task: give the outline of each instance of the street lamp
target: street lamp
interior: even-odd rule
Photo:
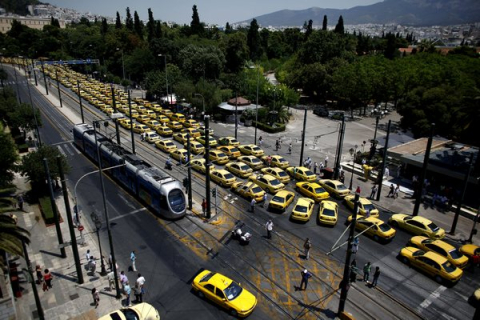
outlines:
[[[117,47],[116,49],[117,51],[121,51],[122,61],[122,65],[123,77],[124,82],[125,80],[125,72],[124,57],[123,49],[121,49]]]
[[[203,110],[202,117],[205,113],[205,109],[204,98],[202,94],[198,93],[195,93],[192,95],[196,96],[198,96],[202,97],[202,106]]]
[[[91,214],[91,218],[94,223],[96,228],[97,238],[99,246],[100,253],[101,267],[101,271],[100,273],[103,277],[106,273],[106,271],[103,256],[101,243],[99,235],[99,232],[102,226],[102,223],[98,216],[95,212],[92,212]]]
[[[352,157],[353,161],[352,168],[351,180],[350,181],[349,189],[352,190],[353,180],[353,176],[355,168],[355,162],[356,156],[358,145],[354,145],[356,146],[354,148],[350,148],[349,152]]]
[[[258,69],[257,71],[257,83],[256,100],[256,104],[255,113],[256,111],[255,120],[255,131],[254,140],[254,144],[257,144],[257,132],[258,114],[258,108],[259,90],[259,77],[260,73]],[[260,66],[257,66],[253,67],[253,66],[250,68],[259,69]]]
[[[166,55],[162,54],[158,54],[159,57],[163,57],[164,58],[165,68],[165,72],[166,90],[166,100],[168,104],[169,95],[168,94],[168,77],[167,62]],[[171,102],[171,100],[169,105],[170,107]]]

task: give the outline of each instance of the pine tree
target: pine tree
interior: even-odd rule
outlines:
[[[155,26],[155,34],[157,38],[161,38],[162,36],[162,32],[161,23],[160,21],[156,21]]]
[[[262,54],[262,51],[260,37],[258,30],[259,30],[259,27],[256,18],[251,21],[250,27],[247,34],[247,44],[250,50],[250,57],[252,60],[256,60],[260,58]]]
[[[326,31],[327,29],[327,15],[324,15],[323,22],[322,30]]]
[[[340,15],[338,22],[334,30],[335,33],[342,34],[343,36],[344,32],[344,23],[342,15]]]
[[[148,8],[148,13],[147,32],[147,37],[149,42],[158,36],[156,34],[155,31],[155,22],[151,8]]]
[[[227,22],[225,28],[225,33],[228,34],[232,33],[233,31],[233,29],[229,23],[230,22]]]
[[[143,38],[143,27],[144,27],[143,23],[140,19],[138,14],[136,10],[134,13],[134,30],[137,35],[141,38]]]
[[[310,35],[312,34],[313,30],[313,21],[310,19],[306,28],[305,36],[305,40],[307,40]]]
[[[115,27],[116,29],[120,29],[122,28],[122,24],[120,16],[118,10],[116,13],[116,20]]]
[[[126,19],[125,24],[127,29],[131,31],[135,30],[134,29],[133,19],[132,18],[129,7],[127,7],[126,10]]]
[[[194,34],[198,35],[202,35],[204,31],[204,28],[200,21],[199,15],[198,12],[197,7],[195,4],[192,9],[193,13],[192,16],[192,20],[190,25],[191,29],[191,33]]]
[[[100,31],[103,36],[108,32],[108,26],[106,18],[102,18],[101,27]]]

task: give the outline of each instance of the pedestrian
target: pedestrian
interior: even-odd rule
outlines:
[[[345,182],[345,174],[343,172],[340,174],[339,181],[343,183]]]
[[[288,150],[288,154],[292,154],[292,143],[290,143],[289,146]]]
[[[145,141],[145,137],[146,135],[143,131],[140,136],[141,136],[141,141]]]
[[[43,290],[48,292],[49,288],[52,288],[52,281],[53,277],[48,268],[44,270],[44,275],[43,277],[44,281],[44,285]]]
[[[375,287],[377,285],[378,279],[380,275],[381,271],[380,273],[380,268],[377,266],[376,268],[373,276],[372,287]]]
[[[389,192],[387,196],[388,197],[392,196],[393,198],[394,194],[394,190],[395,190],[394,184],[391,184],[390,187]]]
[[[263,143],[263,139],[262,136],[260,136],[258,142],[259,140],[259,146],[261,147]]]
[[[113,261],[112,256],[110,253],[108,262],[109,266],[109,270],[113,270]]]
[[[20,193],[17,197],[17,201],[19,209],[22,211],[23,211],[24,200],[22,195]]]
[[[395,188],[393,197],[395,200],[398,196],[400,187],[398,183]]]
[[[389,178],[389,169],[387,168],[385,168],[384,173],[384,178],[387,179]]]
[[[267,203],[268,197],[266,191],[263,196],[263,208],[266,208],[267,207]]]
[[[355,259],[354,258],[350,266],[350,281],[351,283],[356,282],[357,272],[357,264]]]
[[[122,284],[122,289],[128,281],[128,280],[127,276],[126,276],[124,271],[121,271],[119,279],[120,281],[121,286]]]
[[[317,174],[317,170],[318,164],[315,160],[313,167],[314,172],[315,176]]]
[[[360,186],[357,186],[355,193],[358,194],[362,193],[361,192],[361,190]]]
[[[114,275],[114,271],[110,271],[112,272],[108,273],[107,277],[109,285],[109,290],[112,291],[114,286],[115,286],[114,277],[115,279]]]
[[[369,218],[371,214],[370,209],[366,209],[365,213],[365,217],[368,218]]]
[[[95,307],[96,309],[99,305],[99,303],[100,299],[98,290],[95,288],[93,288],[92,291],[93,305],[94,303]]]
[[[143,302],[144,286],[144,285],[146,281],[144,277],[139,273],[138,272],[138,277],[136,281],[135,288],[136,303],[141,303]]]
[[[310,279],[312,276],[312,275],[306,268],[301,274],[302,277],[300,286],[299,290],[305,290],[307,289],[309,277]],[[303,289],[303,285],[305,285],[305,288]]]
[[[125,305],[126,307],[130,306],[130,302],[131,288],[128,281],[127,281],[124,286],[124,293],[126,297],[125,301]]]
[[[130,259],[132,263],[132,271],[136,272],[137,271],[136,266],[136,258],[135,251],[132,251],[130,257]]]
[[[87,250],[85,257],[86,255],[87,266],[90,262],[91,256],[90,251],[91,250]],[[88,266],[87,269],[88,271]]]
[[[325,167],[328,167],[328,158],[329,160],[328,156],[326,156],[324,161],[325,165]]]
[[[96,262],[94,257],[92,256],[91,256],[89,264],[89,269],[93,277],[94,273],[95,275],[96,267]]]
[[[267,159],[267,163],[269,167],[271,167],[272,159],[271,155],[268,155]]]
[[[309,253],[312,245],[310,239],[307,237],[305,242],[304,245],[305,259],[308,260],[309,258]]]
[[[359,243],[360,241],[358,237],[359,236],[355,237],[353,242],[352,245],[352,253],[355,254],[358,252]]]
[[[278,151],[280,147],[280,143],[278,139],[276,141],[275,147],[276,145],[276,151]]]
[[[206,215],[207,207],[207,203],[205,198],[203,198],[202,204],[201,204],[204,217]]]
[[[371,269],[371,264],[372,263],[368,262],[364,265],[363,272],[363,281],[368,284],[369,277]]]
[[[39,266],[41,265],[36,265],[36,270],[37,280],[37,284],[41,284],[43,280],[43,276],[41,267]]]
[[[251,202],[250,203],[250,208],[252,213],[254,213],[256,201],[255,198],[252,198]]]
[[[378,188],[376,184],[375,183],[371,189],[371,193],[369,198],[372,199],[374,199],[377,192]]]
[[[270,239],[271,239],[271,234],[273,230],[273,223],[271,219],[269,220],[268,220],[265,226],[265,227],[267,231],[267,238]]]

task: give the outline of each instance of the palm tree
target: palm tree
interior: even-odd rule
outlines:
[[[13,255],[18,255],[23,256],[23,249],[22,242],[26,243],[26,244],[30,243],[29,235],[30,236],[29,231],[23,228],[18,226],[13,218],[9,216],[5,215],[0,215],[0,251],[4,251]],[[0,260],[0,267],[3,268],[5,267],[4,262]]]

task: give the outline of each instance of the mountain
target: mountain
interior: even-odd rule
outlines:
[[[383,0],[385,1],[367,6],[359,6],[348,9],[325,9],[314,7],[303,10],[283,10],[256,17],[255,18],[261,26],[303,26],[304,22],[309,20],[313,20],[313,25],[322,25],[324,15],[327,15],[329,26],[332,26],[336,24],[340,15],[343,15],[344,25],[369,24],[395,24],[415,26],[447,25],[462,24],[480,22],[480,0]],[[239,22],[240,23],[250,23],[251,20]]]

